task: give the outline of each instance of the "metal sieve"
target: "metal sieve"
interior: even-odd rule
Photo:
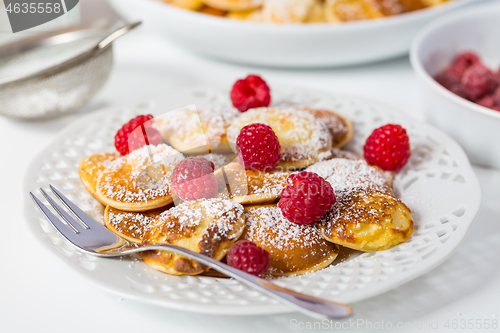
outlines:
[[[113,60],[112,42],[116,39],[138,26],[142,22],[138,22],[116,29],[104,29],[89,25],[67,28],[14,42],[0,47],[0,114],[14,118],[31,119],[71,112],[86,104],[103,86],[110,74]]]

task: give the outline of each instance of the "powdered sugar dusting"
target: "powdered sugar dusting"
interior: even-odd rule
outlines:
[[[350,160],[342,158],[337,158],[317,163],[307,168],[306,171],[317,173],[331,184],[337,197],[344,195],[349,195],[350,192],[360,190],[370,190],[368,189],[378,190],[386,193],[391,192],[386,179],[378,169],[369,165],[363,160]]]
[[[155,146],[151,145],[143,147],[129,154],[110,163],[98,181],[97,188],[105,197],[121,202],[131,203],[132,202],[146,202],[150,200],[170,195],[170,180],[173,168],[178,163],[184,158],[178,151],[169,146],[164,144]]]
[[[193,106],[169,112],[155,119],[154,127],[162,133],[162,136],[177,147],[178,145],[185,149],[193,148],[206,145],[212,142],[222,142],[225,136],[227,128],[239,113],[238,110],[231,107],[223,106],[206,107],[198,110]]]
[[[317,254],[313,251],[323,251],[326,256],[329,252],[321,246],[325,243],[320,231],[316,224],[304,225],[296,224],[289,221],[283,216],[281,211],[277,206],[273,205],[247,209],[249,210],[245,211],[246,223],[246,239],[254,240],[266,247],[290,253],[296,248],[311,248],[311,255]]]
[[[152,216],[145,213],[119,212],[111,210],[108,214],[108,223],[112,225],[119,233],[141,240],[143,236],[146,228],[146,227],[156,219]]]
[[[272,127],[280,142],[282,150],[282,161],[298,161],[310,158],[315,158],[326,149],[328,149],[331,142],[330,134],[328,129],[324,122],[309,113],[294,107],[287,108],[258,108],[250,110],[241,115],[235,119],[227,131],[227,137],[230,142],[235,142],[239,133],[244,126],[254,123],[263,123]]]
[[[264,3],[263,8],[260,14],[257,18],[259,20],[276,23],[295,23],[304,22],[309,15],[316,0],[266,0]]]
[[[168,229],[174,229],[180,233],[200,226],[204,219],[209,219],[211,225],[216,225],[217,234],[214,237],[229,239],[236,236],[232,234],[234,227],[234,222],[238,220],[243,214],[243,206],[235,202],[227,200],[213,198],[211,199],[202,199],[195,201],[189,201],[183,202],[177,206],[159,215],[151,227],[161,226]]]
[[[360,211],[353,198],[374,191],[378,191],[392,196],[392,191],[387,180],[381,172],[376,168],[369,165],[363,160],[351,160],[338,158],[327,161],[320,162],[306,169],[308,171],[316,173],[327,180],[332,185],[336,197],[336,201],[333,207],[321,219],[328,230],[332,227],[341,219],[348,221],[359,221],[360,214],[374,216],[373,220],[377,219],[378,211]]]
[[[214,170],[217,170],[223,167],[231,162],[230,158],[227,155],[212,153],[202,156],[206,159],[214,163]]]

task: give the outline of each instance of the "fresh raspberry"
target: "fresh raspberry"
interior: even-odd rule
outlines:
[[[467,95],[466,95],[463,87],[462,84],[459,84],[454,86],[450,89],[449,90],[455,94],[465,99],[468,99]]]
[[[477,100],[477,104],[487,108],[491,108],[495,106],[495,101],[492,95],[488,95],[482,98],[478,101]]]
[[[231,246],[226,258],[227,262],[230,266],[241,270],[252,275],[259,276],[265,274],[270,265],[270,256],[268,251],[261,248],[251,241],[241,240]]]
[[[279,164],[281,157],[281,147],[278,138],[271,127],[267,125],[258,123],[254,123],[243,127],[238,136],[236,142],[238,149],[238,162],[248,170],[272,171]]]
[[[325,180],[317,174],[312,172],[302,171],[300,173],[290,175],[287,180],[287,186],[283,189],[278,206],[281,210],[283,215],[291,222],[299,224],[309,224],[319,220],[325,214],[329,211],[336,201],[336,198],[332,186]]]
[[[184,201],[201,199],[202,198],[213,198],[218,192],[218,184],[214,174],[214,163],[202,157],[191,157],[181,161],[181,162],[176,165],[172,173],[171,181],[174,193]]]
[[[472,66],[477,65],[482,63],[480,57],[476,54],[472,52],[463,52],[456,57],[451,67],[453,68],[459,73],[460,77],[464,74],[465,70]]]
[[[497,85],[496,79],[492,71],[483,65],[478,64],[470,67],[464,72],[462,79],[462,83],[466,95],[471,101],[476,101],[487,95],[493,93]]]
[[[269,106],[271,100],[270,89],[266,82],[261,77],[254,75],[250,75],[243,79],[239,80],[234,84],[230,94],[233,106],[242,112],[244,112],[252,108]]]
[[[392,171],[396,171],[402,168],[408,161],[411,155],[409,139],[405,129],[399,125],[393,124],[388,124],[374,130],[370,136],[368,137],[364,146],[364,156],[366,161],[379,167],[384,170]]]
[[[461,84],[461,74],[455,69],[451,67],[448,67],[433,78],[437,81],[437,82],[447,89],[450,90],[454,89],[454,87]]]
[[[132,151],[149,144],[154,145],[160,144],[162,140],[161,134],[155,129],[151,127],[152,125],[150,121],[154,117],[151,115],[141,115],[132,119],[121,127],[115,135],[115,147],[123,157]]]

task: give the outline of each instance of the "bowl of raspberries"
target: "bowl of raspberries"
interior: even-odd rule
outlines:
[[[500,28],[500,3],[493,3],[454,13],[427,26],[417,37],[413,43],[411,51],[411,63],[421,83],[423,109],[428,122],[446,131],[462,145],[472,162],[500,169],[500,126],[500,39],[498,35]]]

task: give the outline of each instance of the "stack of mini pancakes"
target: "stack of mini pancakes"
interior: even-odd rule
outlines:
[[[268,273],[273,276],[294,275],[318,270],[326,267],[334,261],[342,247],[368,252],[388,249],[407,240],[413,232],[413,220],[410,210],[392,193],[392,175],[368,164],[353,153],[340,150],[352,139],[353,129],[350,120],[334,112],[303,107],[271,108],[258,108],[241,113],[232,108],[220,107],[197,110],[186,108],[177,110],[155,119],[155,128],[160,131],[165,142],[156,146],[146,146],[122,157],[114,153],[101,153],[84,158],[80,163],[79,174],[86,189],[106,207],[104,219],[107,228],[130,242],[138,244],[174,244],[211,257],[217,260],[223,260],[231,245],[239,239],[249,240],[270,252],[271,265]],[[331,184],[338,200],[330,211],[316,223],[305,225],[290,223],[282,214],[277,205],[290,173],[304,170],[317,173]],[[246,170],[236,161],[234,144],[241,128],[252,123],[263,123],[272,127],[281,144],[282,158],[278,167],[270,172]],[[216,198],[182,202],[172,191],[170,178],[175,165],[188,156],[203,156],[214,163],[220,192]],[[164,251],[143,252],[143,259],[152,268],[174,275],[194,275],[206,272],[208,268],[191,259]]]

